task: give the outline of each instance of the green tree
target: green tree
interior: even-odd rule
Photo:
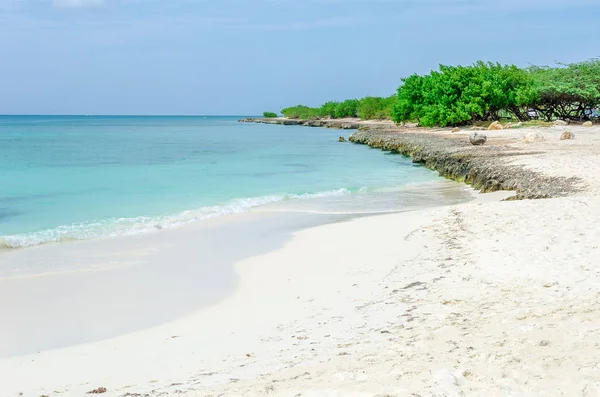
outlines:
[[[518,117],[523,117],[525,107],[533,92],[534,81],[526,71],[515,66],[480,62],[470,66],[448,66],[440,65],[439,70],[424,76],[413,75],[403,79],[398,91],[398,99],[393,110],[393,120],[397,123],[409,121],[416,121],[425,126],[437,126],[458,125],[479,120],[489,120],[498,118],[501,111],[506,110]]]
[[[594,59],[585,62],[566,64],[559,64],[555,67],[533,67],[528,70],[533,77],[537,92],[532,105],[548,122],[554,118],[580,120],[589,118],[592,109],[600,106],[600,59]]]
[[[303,105],[299,105],[295,106],[286,108],[280,111],[285,117],[295,119],[310,119],[319,117],[320,109],[308,107]]]
[[[263,117],[268,118],[276,118],[277,116],[277,114],[273,112],[264,112],[263,115]]]
[[[358,117],[357,112],[359,101],[356,99],[348,99],[338,104],[335,110],[335,114],[336,118]]]
[[[319,110],[319,116],[321,117],[325,117],[336,118],[336,110],[339,104],[339,102],[333,101],[329,101],[322,105]]]

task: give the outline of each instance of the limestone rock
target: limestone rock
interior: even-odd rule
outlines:
[[[568,131],[566,131],[560,136],[560,140],[570,140],[575,139],[575,135],[572,133]]]
[[[587,121],[583,123],[583,126],[586,127],[592,127],[593,125],[592,121]]]
[[[502,130],[503,128],[499,121],[494,121],[488,128],[488,130]]]
[[[346,142],[346,141],[345,137],[341,136],[340,136],[338,141],[341,142]]]
[[[456,127],[455,126],[452,130],[452,133],[460,132],[460,128]]]
[[[544,135],[540,132],[533,132],[524,137],[523,142],[526,143],[542,142],[546,140],[545,139]]]
[[[485,144],[487,140],[487,136],[484,134],[480,134],[476,132],[472,132],[469,138],[471,144],[474,145],[481,145]]]
[[[561,120],[556,120],[555,122],[554,120],[554,125],[557,126],[565,126],[569,124],[567,121]]]
[[[510,122],[508,123],[502,128],[507,129],[513,128],[513,124],[514,123]]]

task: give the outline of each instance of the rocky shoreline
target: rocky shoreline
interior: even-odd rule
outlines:
[[[402,127],[398,127],[390,122],[381,122],[354,120],[306,120],[279,118],[246,118],[238,122],[333,128],[349,130],[359,130],[350,135],[349,142],[362,144],[411,157],[413,161],[438,172],[442,176],[459,182],[463,182],[484,193],[502,190],[515,191],[515,195],[511,196],[510,200],[551,198],[568,196],[581,190],[582,180],[573,177],[569,178],[552,176],[531,170],[519,165],[511,164],[510,160],[520,156],[529,156],[541,154],[537,151],[513,147],[518,139],[494,139],[482,146],[474,146],[470,144],[468,137],[463,134],[453,134],[449,131]]]
[[[329,120],[325,119],[321,120],[316,119],[310,120],[280,118],[279,118],[248,118],[239,120],[237,122],[248,123],[274,124],[277,125],[289,125],[313,127],[320,127],[340,129],[350,130],[353,129],[359,129],[363,124],[359,122],[340,120]]]
[[[576,178],[552,177],[526,168],[522,166],[509,164],[506,160],[519,156],[538,155],[537,151],[517,149],[504,142],[482,146],[473,146],[463,135],[444,135],[428,132],[398,132],[373,129],[355,132],[348,138],[352,143],[362,144],[411,157],[413,161],[438,172],[442,176],[459,182],[463,182],[484,193],[502,190],[515,191],[515,195],[510,197],[511,200],[549,198],[567,196],[580,190],[581,179]]]

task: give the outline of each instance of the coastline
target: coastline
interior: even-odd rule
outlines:
[[[600,342],[596,285],[600,277],[594,266],[600,258],[597,243],[600,233],[594,221],[600,214],[600,167],[596,161],[600,148],[597,128],[575,128],[575,141],[558,141],[564,128],[545,129],[546,141],[530,144],[522,143],[523,129],[490,134],[490,148],[473,148],[465,169],[475,170],[487,161],[511,174],[518,167],[522,186],[498,177],[500,187],[513,186],[522,200],[538,188],[544,200],[475,202],[398,214],[373,216],[301,230],[279,250],[242,260],[235,265],[241,282],[232,296],[218,304],[171,323],[116,338],[74,347],[0,360],[0,370],[9,379],[0,392],[30,395],[79,395],[98,387],[107,387],[107,396],[160,395],[241,395],[401,396],[416,393],[451,395],[590,395],[599,391],[597,365],[600,353],[588,347]],[[468,134],[437,131],[421,137],[423,143],[454,139],[464,141]],[[485,181],[495,170],[477,173]],[[424,164],[439,167],[431,158]],[[550,189],[557,180],[566,184]],[[495,149],[504,155],[489,157]],[[374,138],[390,132],[376,132]]]

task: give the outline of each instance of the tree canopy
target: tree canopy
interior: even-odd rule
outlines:
[[[489,120],[498,120],[502,114],[522,121],[540,117],[548,121],[556,119],[585,121],[598,114],[597,109],[600,105],[600,58],[571,64],[558,64],[553,67],[538,67],[520,68],[514,65],[503,65],[496,63],[479,61],[470,66],[442,66],[426,75],[413,75],[403,78],[396,94],[385,98],[368,96],[361,99],[350,99],[343,101],[330,101],[317,108],[300,105],[284,109],[280,112],[286,117],[303,119],[359,117],[363,119],[392,119],[395,123],[416,122],[423,126],[454,126]]]

